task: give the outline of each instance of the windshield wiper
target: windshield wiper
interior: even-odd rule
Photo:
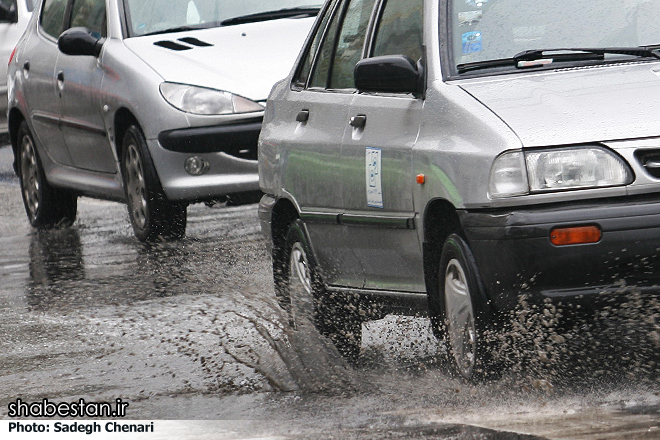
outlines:
[[[567,48],[555,49],[531,50],[523,51],[513,56],[513,60],[518,61],[531,61],[545,57],[547,52],[564,52],[587,53],[602,55],[609,54],[619,54],[628,55],[646,58],[653,58],[660,59],[660,53],[658,53],[658,48],[654,46],[641,46],[637,47],[623,47],[601,48]]]
[[[480,61],[476,62],[460,64],[456,66],[459,74],[474,70],[497,67],[514,66],[518,68],[523,68],[538,67],[556,62],[603,60],[606,54],[616,54],[627,55],[645,58],[651,58],[660,59],[660,46],[642,46],[638,47],[590,48],[570,48],[531,50],[522,51],[510,58]]]
[[[221,22],[221,25],[226,26],[247,23],[266,21],[284,18],[299,17],[310,17],[315,16],[320,12],[320,7],[297,7],[295,8],[288,8],[245,15],[226,19]]]

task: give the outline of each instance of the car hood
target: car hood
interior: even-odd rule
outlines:
[[[314,21],[312,17],[282,19],[224,27],[129,38],[124,41],[125,45],[157,72],[166,81],[190,84],[224,90],[257,101],[265,100],[275,82],[287,76],[291,69]]]
[[[486,106],[506,123],[517,135],[525,147],[559,145],[660,136],[660,73],[660,63],[637,63],[559,70],[534,74],[508,75],[486,80],[471,80],[461,83],[461,87]]]

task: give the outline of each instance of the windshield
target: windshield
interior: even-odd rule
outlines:
[[[484,61],[510,58],[524,51],[535,49],[634,47],[660,45],[660,0],[591,0],[587,1],[565,0],[450,0],[450,19],[449,30],[451,34],[454,66]]]
[[[229,23],[228,20],[255,14],[260,14],[253,19],[248,18],[235,22],[240,23],[290,17],[295,17],[299,8],[304,9],[300,15],[309,14],[308,9],[321,8],[322,0],[172,0],[125,0],[125,7],[130,36],[136,36],[180,30],[213,27]],[[281,12],[277,14],[268,15],[264,18],[263,14],[269,12]]]

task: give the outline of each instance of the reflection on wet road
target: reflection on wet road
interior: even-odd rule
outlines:
[[[653,303],[632,303],[628,311],[642,309],[649,313],[627,313],[618,321],[609,317],[610,327],[580,325],[547,337],[524,315],[519,316],[526,347],[520,361],[500,380],[470,386],[448,376],[426,318],[391,317],[364,325],[363,353],[356,367],[349,367],[315,332],[292,332],[274,300],[269,257],[259,230],[255,205],[235,207],[191,205],[187,238],[179,242],[143,245],[133,237],[124,205],[81,198],[78,219],[71,229],[36,232],[27,226],[17,181],[10,172],[8,148],[0,148],[0,417],[7,418],[7,404],[19,397],[26,401],[70,401],[82,397],[90,401],[111,401],[119,397],[130,402],[129,419],[195,419],[216,421],[196,425],[195,438],[334,438],[529,439],[660,438],[660,389],[655,355],[660,340]],[[609,340],[595,338],[605,349],[575,337],[581,332],[592,333],[597,329],[611,336]],[[174,423],[170,429],[185,429]]]

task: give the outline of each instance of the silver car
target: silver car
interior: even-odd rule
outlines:
[[[529,306],[617,298],[633,291],[657,295],[660,278],[660,118],[660,2],[647,0],[574,2],[566,0],[330,0],[322,12],[290,77],[276,84],[269,98],[259,144],[260,185],[264,193],[259,210],[263,231],[271,240],[275,281],[280,298],[295,320],[311,312],[315,324],[349,358],[359,353],[362,320],[381,317],[392,310],[428,310],[436,335],[445,339],[451,364],[460,376],[474,379],[496,368],[497,333],[506,325],[508,313],[524,299]]]
[[[140,240],[181,237],[185,233],[187,204],[194,202],[229,199],[238,202],[259,191],[256,147],[266,98],[274,83],[288,73],[321,6],[307,0],[254,0],[237,2],[229,0],[42,0],[8,65],[8,124],[27,214],[32,225],[39,228],[71,224],[76,216],[78,195],[82,195],[126,202],[134,232]]]
[[[26,28],[31,16],[34,7],[33,0],[0,0],[0,107],[1,117],[3,120],[7,107],[7,63],[12,52]],[[0,126],[0,131],[2,131],[2,126]]]

